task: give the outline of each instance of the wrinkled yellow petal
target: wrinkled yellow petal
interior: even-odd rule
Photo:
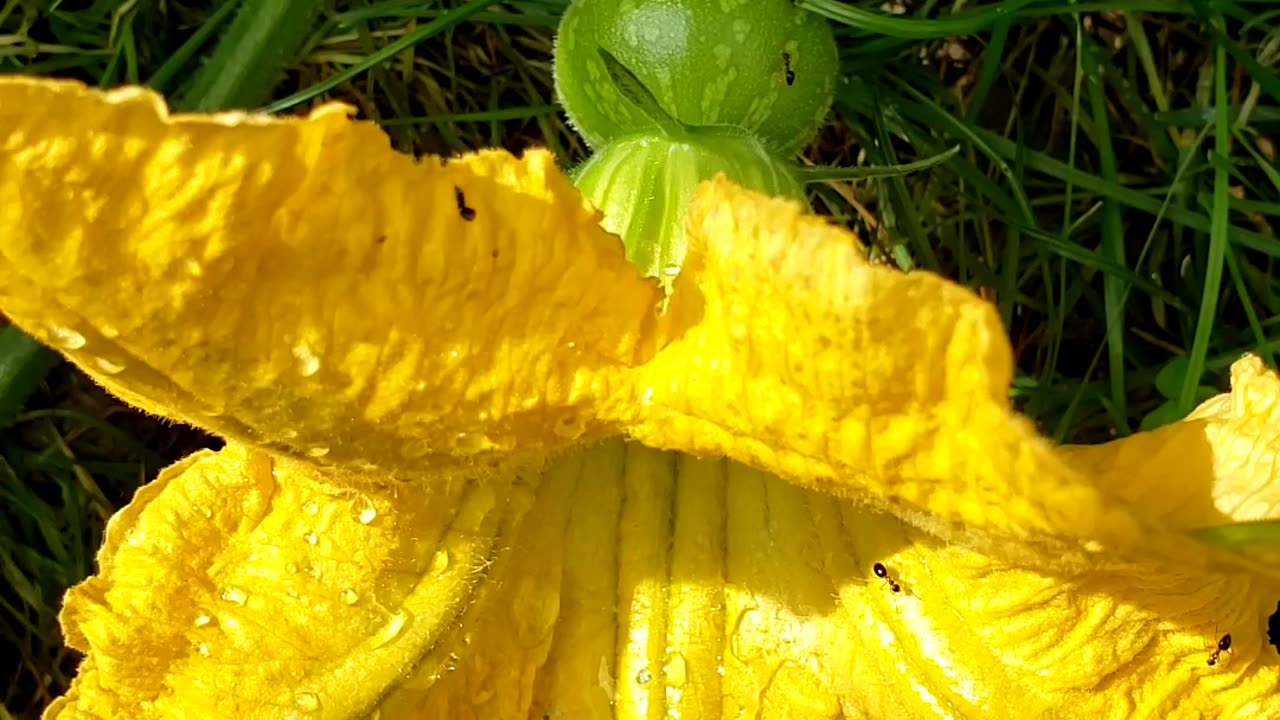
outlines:
[[[690,266],[678,285],[670,314],[654,323],[657,289],[626,266],[619,241],[603,233],[545,152],[519,161],[494,151],[442,166],[394,154],[376,126],[349,122],[342,107],[323,107],[306,120],[270,120],[248,116],[168,117],[155,95],[134,89],[101,94],[71,83],[0,80],[0,191],[12,199],[0,213],[0,270],[13,279],[0,292],[6,313],[69,356],[125,400],[276,452],[361,472],[417,473],[459,458],[548,451],[584,439],[624,431],[658,447],[732,456],[812,487],[881,499],[902,513],[925,512],[944,522],[988,528],[1012,555],[1035,538],[1078,565],[1090,562],[1081,544],[1124,547],[1149,541],[1162,530],[1139,510],[1111,505],[1008,408],[1011,355],[995,313],[969,292],[928,274],[905,275],[864,263],[851,236],[785,202],[768,200],[721,181],[702,189],[690,213]],[[1161,543],[1177,558],[1194,551],[1173,539]]]
[[[64,618],[72,641],[94,650],[72,693],[49,712],[49,718],[360,718],[376,710],[379,720],[544,718],[892,717],[897,718],[1261,718],[1280,714],[1278,655],[1262,638],[1259,612],[1280,588],[1224,573],[1159,575],[1120,565],[1073,577],[1041,572],[943,542],[882,512],[791,484],[731,461],[707,460],[612,441],[529,470],[508,483],[458,484],[445,491],[401,483],[394,491],[336,489],[306,466],[233,446],[219,454],[206,453],[169,470],[113,522],[101,559],[104,573],[70,595]],[[1213,668],[1206,664],[1218,636],[1230,631],[1236,642]],[[879,561],[903,590],[897,594],[870,570]]]
[[[1275,378],[1246,363],[1237,369],[1238,392],[1172,429],[1092,450],[1055,449],[1009,408],[1010,351],[994,311],[970,293],[935,277],[868,266],[847,234],[782,203],[715,181],[700,190],[689,215],[690,260],[662,317],[654,284],[638,278],[545,154],[486,153],[440,166],[395,156],[380,133],[330,106],[303,120],[168,117],[153,95],[132,89],[103,95],[69,84],[0,78],[0,239],[0,307],[128,401],[233,437],[231,449],[174,468],[115,521],[98,576],[72,594],[65,615],[70,641],[93,652],[61,712],[69,717],[360,716],[381,703],[382,717],[753,717],[1265,717],[1276,714],[1277,656],[1263,635],[1278,596],[1272,562],[1243,566],[1185,533],[1215,518],[1269,517]],[[618,433],[653,447],[741,461],[694,460],[616,442],[549,462],[544,476],[513,462]],[[366,539],[350,511],[319,527],[306,503],[324,496],[337,506],[368,500],[388,524]],[[213,622],[230,664],[211,666],[215,645],[199,635]],[[1217,666],[1206,662],[1220,632],[1235,640]],[[885,562],[904,592],[871,575],[872,562]],[[347,587],[371,601],[343,606]]]
[[[111,521],[99,559],[100,573],[68,593],[62,619],[68,644],[91,654],[69,695],[53,705],[46,718],[355,718],[370,713],[390,687],[418,669],[438,671],[446,658],[428,654],[465,609],[498,540],[520,514],[512,477],[458,480],[357,490],[335,486],[306,465],[232,444],[219,453],[202,452],[166,470]]]
[[[630,373],[633,392],[605,412],[618,414],[630,435],[651,446],[735,458],[806,486],[841,495],[866,498],[950,541],[988,545],[1010,560],[1033,564],[1049,560],[1058,568],[1080,570],[1099,562],[1099,552],[1160,555],[1177,564],[1208,561],[1200,546],[1144,508],[1104,494],[1090,478],[1073,467],[1010,406],[1007,389],[1012,378],[1012,354],[994,308],[969,291],[929,273],[904,274],[865,262],[850,234],[786,201],[761,197],[721,179],[703,186],[690,207],[690,261],[676,285],[669,320],[685,331]]]
[[[1280,715],[1280,656],[1262,639],[1263,603],[1273,604],[1280,587],[1228,572],[1160,574],[1120,563],[1085,574],[1068,576],[1016,566],[961,546],[947,544],[887,514],[794,485],[741,465],[612,443],[553,463],[524,522],[514,535],[512,555],[493,564],[494,591],[476,599],[454,644],[457,662],[428,686],[402,687],[391,694],[380,710],[382,720],[433,718],[837,718],[1116,718],[1259,718]],[[1231,652],[1207,665],[1218,638],[1228,632],[1235,637]],[[903,591],[895,594],[871,569],[882,562]],[[525,607],[539,631],[519,621]],[[592,573],[570,570],[581,561]]]
[[[1148,433],[1099,446],[1068,448],[1064,451],[1070,463],[1091,475],[1098,487],[1159,514],[1168,525],[1187,529],[1236,522],[1270,519],[1280,516],[1280,437],[1273,428],[1280,427],[1280,379],[1256,357],[1247,357],[1232,366],[1232,392],[1207,401],[1185,420]]]
[[[562,445],[593,422],[584,410],[600,367],[632,365],[640,355],[640,328],[651,322],[660,291],[626,264],[620,240],[605,233],[546,151],[531,151],[519,160],[495,150],[444,163],[394,153],[385,134],[373,124],[350,122],[345,106],[323,106],[305,120],[274,120],[247,115],[169,116],[157,95],[137,88],[100,93],[78,84],[7,77],[0,83],[0,304],[12,320],[62,351],[108,389],[136,406],[282,453],[341,467],[413,470],[440,465],[445,456],[468,457],[512,448],[516,435],[527,445]]]

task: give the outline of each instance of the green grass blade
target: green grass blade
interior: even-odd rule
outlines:
[[[1229,116],[1227,112],[1227,52],[1223,44],[1217,42],[1214,54],[1214,103],[1216,108],[1215,139],[1213,152],[1215,169],[1214,197],[1207,263],[1205,269],[1202,297],[1192,346],[1188,356],[1188,371],[1184,377],[1177,404],[1180,416],[1190,412],[1195,401],[1195,393],[1205,370],[1205,362],[1214,328],[1230,227],[1228,214],[1230,147],[1231,137]]]
[[[37,389],[49,371],[59,363],[58,355],[15,327],[0,328],[0,428],[8,426],[14,419],[32,393]]]
[[[544,104],[535,106],[508,108],[499,108],[492,110],[469,113],[457,113],[428,116],[406,116],[382,120],[379,124],[386,127],[427,124],[425,125],[470,122],[494,122],[535,118],[554,115],[559,109],[557,105]]]
[[[237,6],[237,2],[223,2],[178,49],[167,58],[151,75],[147,80],[148,85],[160,92],[167,92],[178,73],[184,70],[201,49],[205,46],[232,15]]]
[[[244,0],[241,8],[221,39],[211,58],[197,73],[191,84],[179,94],[177,104],[182,108],[195,111],[210,111],[252,107],[262,102],[279,80],[281,71],[302,45],[311,31],[319,6],[314,0]]]
[[[1109,274],[1103,278],[1107,352],[1111,393],[1110,402],[1120,434],[1128,434],[1126,389],[1126,369],[1124,345],[1125,333],[1125,298],[1128,292],[1127,285],[1122,277]],[[1109,112],[1104,83],[1103,57],[1092,40],[1085,38],[1079,48],[1085,63],[1085,74],[1096,131],[1096,137],[1103,181],[1118,184],[1118,172],[1111,134]],[[1108,198],[1103,200],[1102,213],[1102,239],[1103,255],[1114,264],[1125,267],[1125,235],[1118,202]]]
[[[928,169],[941,164],[955,156],[961,150],[958,145],[944,152],[914,162],[872,167],[844,168],[840,167],[799,167],[795,171],[801,181],[807,184],[834,181],[846,181],[872,179],[901,176]]]
[[[501,0],[471,0],[466,4],[451,10],[433,21],[368,55],[360,62],[309,87],[268,104],[262,110],[269,113],[277,113],[313,99],[343,84],[374,67],[390,60],[402,52],[424,41],[447,31]]]
[[[1005,21],[1036,0],[1007,0],[998,4],[935,19],[905,18],[886,13],[867,10],[850,4],[833,0],[798,0],[797,6],[841,23],[878,35],[914,40],[937,39],[974,34],[985,31],[996,23]]]

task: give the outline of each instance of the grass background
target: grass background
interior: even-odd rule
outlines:
[[[1280,243],[1275,239],[1280,193],[1275,143],[1280,123],[1280,8],[1260,0],[1007,0],[1003,2],[798,0],[797,5],[830,18],[839,35],[843,75],[832,121],[804,154],[806,163],[843,166],[853,180],[811,184],[813,206],[859,231],[883,261],[905,269],[928,269],[975,287],[999,307],[1017,356],[1014,402],[1057,441],[1094,442],[1168,422],[1226,383],[1225,370],[1244,350],[1256,350],[1272,364],[1280,343]],[[457,153],[478,147],[548,145],[567,166],[586,155],[555,104],[551,74],[552,33],[568,0],[308,0],[0,0],[0,72],[74,77],[101,86],[144,82],[164,91],[178,108],[262,107],[298,113],[319,99],[344,99],[384,126],[398,149],[417,154]],[[33,716],[66,687],[79,659],[61,645],[55,616],[63,590],[91,572],[104,521],[162,466],[217,441],[195,430],[163,423],[123,407],[57,358],[10,329],[0,335],[0,719]],[[872,169],[938,155],[958,147],[943,163],[908,174],[856,179]],[[271,29],[265,44],[242,32],[249,26]]]

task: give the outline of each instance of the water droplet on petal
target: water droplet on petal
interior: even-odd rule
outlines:
[[[306,574],[317,580],[321,578],[323,573],[320,567],[313,565],[309,565],[303,570]]]
[[[449,566],[450,562],[450,558],[448,550],[440,549],[433,555],[430,568],[433,573],[443,573]]]
[[[206,614],[201,614],[194,619],[194,625],[197,627],[204,627],[210,625],[212,622],[212,617]]]
[[[457,435],[456,440],[456,448],[459,453],[465,455],[474,455],[496,447],[490,437],[483,433],[468,433],[464,432]]]
[[[314,447],[307,450],[307,455],[313,458],[321,458],[325,456],[330,452],[330,448],[323,446]]]
[[[428,441],[424,439],[415,439],[404,444],[401,448],[400,453],[403,458],[407,460],[417,460],[429,454],[432,450],[432,444]]]
[[[228,587],[223,590],[220,596],[222,600],[238,606],[245,606],[248,596],[244,590],[234,587]]]
[[[359,599],[359,593],[351,588],[347,588],[342,590],[339,596],[342,601],[343,602],[348,605],[354,605]]]
[[[574,414],[562,417],[554,422],[553,427],[553,431],[559,436],[566,439],[575,439],[581,436],[585,430],[585,421],[581,416]]]
[[[313,531],[309,531],[304,534],[304,539],[308,545],[317,545],[318,541],[318,535]]]
[[[200,655],[204,657],[209,657],[211,653],[210,649],[207,643],[203,642],[199,642],[197,646],[197,650]]]
[[[387,622],[374,638],[374,648],[381,647],[391,642],[400,635],[412,620],[412,616],[406,611],[401,610],[390,617]]]
[[[310,500],[303,505],[302,508],[305,513],[309,515],[315,515],[318,513],[319,507],[318,503],[314,500]]]
[[[95,357],[94,362],[98,369],[107,374],[118,374],[126,368],[123,364],[119,364],[102,357]]]
[[[359,512],[358,517],[359,522],[366,525],[370,524],[377,516],[377,510],[372,505],[368,505]]]
[[[320,701],[318,695],[308,692],[299,692],[295,694],[294,701],[296,706],[303,711],[314,711],[320,709]]]
[[[679,653],[672,654],[666,664],[664,669],[667,685],[678,688],[683,687],[687,681],[687,671],[686,662],[684,656]]]
[[[84,347],[87,341],[83,335],[73,329],[59,325],[50,325],[49,330],[54,344],[59,347],[66,350],[75,350]]]
[[[301,341],[293,346],[292,353],[299,364],[299,373],[304,377],[310,377],[314,375],[319,371],[321,363],[319,358],[309,344],[305,341]]]
[[[652,681],[652,675],[647,667],[640,670],[637,674],[635,678],[636,683],[643,686]]]

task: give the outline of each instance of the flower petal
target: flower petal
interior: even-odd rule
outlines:
[[[607,234],[546,152],[534,150],[520,160],[495,150],[444,163],[396,154],[376,125],[350,122],[344,106],[319,107],[308,119],[276,120],[253,115],[169,116],[155,93],[135,88],[101,93],[75,83],[0,77],[0,276],[0,306],[16,323],[63,351],[104,386],[132,404],[255,445],[334,466],[412,471],[495,450],[559,445],[594,428],[586,408],[605,368],[634,364],[646,351],[638,342],[655,315],[660,290],[627,265],[620,240]]]
[[[802,484],[841,495],[874,498],[956,540],[975,528],[982,537],[968,540],[1002,544],[1009,557],[1058,557],[1063,563],[1088,564],[1092,550],[1167,543],[1170,554],[1184,563],[1188,539],[1169,536],[1141,510],[1107,498],[1085,477],[1063,462],[1054,448],[1010,408],[1007,389],[1012,377],[1012,354],[995,310],[971,292],[930,273],[905,274],[864,261],[852,236],[786,201],[769,199],[741,189],[722,179],[703,186],[690,209],[690,263],[677,283],[668,317],[674,340],[632,373],[633,390],[612,410],[632,435],[648,445],[708,455],[726,455]]]
[[[1188,529],[1223,524],[1280,517],[1280,438],[1273,429],[1280,424],[1280,379],[1258,358],[1250,355],[1231,366],[1232,391],[1205,402],[1185,420],[1157,430],[1104,445],[1063,449],[1068,461],[1092,477],[1096,485],[1162,516],[1167,525]]]
[[[459,617],[506,524],[519,517],[507,501],[513,476],[401,485],[394,490],[369,486],[359,490],[336,487],[307,465],[232,444],[219,453],[202,452],[166,470],[111,521],[99,559],[100,573],[68,593],[62,617],[67,644],[90,654],[69,695],[49,710],[48,718],[191,718],[358,717],[370,712],[387,689],[421,665],[442,663],[427,653]]]
[[[882,512],[793,485],[733,462],[701,459],[614,442],[551,462],[530,511],[461,621],[447,672],[418,678],[393,691],[380,708],[382,720],[545,718],[783,717],[1008,718],[1204,717],[1249,719],[1280,714],[1280,660],[1261,637],[1259,608],[1276,597],[1277,585],[1227,573],[1158,573],[1150,566],[1115,567],[1073,576],[1018,567],[959,545],[947,544]],[[1212,666],[1206,664],[1221,634],[1230,632],[1236,644]],[[880,562],[901,593],[872,572]]]

